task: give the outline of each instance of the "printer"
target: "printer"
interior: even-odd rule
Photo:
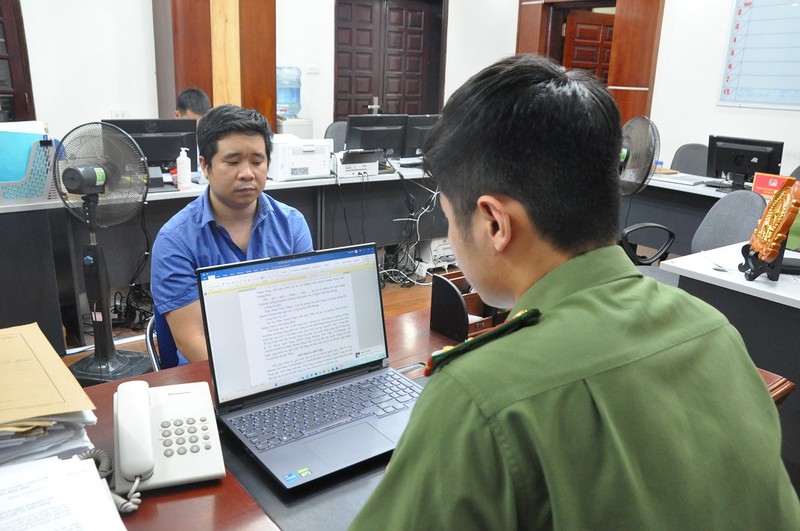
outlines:
[[[333,149],[333,139],[302,139],[292,134],[274,134],[272,138],[273,145],[268,174],[269,178],[276,181],[290,181],[314,178],[320,178],[331,177],[331,156]]]

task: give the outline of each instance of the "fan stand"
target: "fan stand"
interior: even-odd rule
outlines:
[[[110,289],[107,266],[102,248],[96,241],[94,222],[95,218],[95,210],[98,200],[98,194],[89,194],[83,197],[84,207],[89,223],[90,244],[83,246],[83,272],[93,329],[95,344],[94,353],[70,366],[70,370],[82,386],[87,386],[137,376],[153,370],[151,359],[146,353],[131,351],[117,350],[113,342],[112,323],[109,300]]]

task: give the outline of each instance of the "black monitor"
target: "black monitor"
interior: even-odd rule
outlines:
[[[403,152],[406,126],[409,116],[405,114],[368,114],[366,115],[349,115],[347,122],[347,129],[344,146],[345,150],[362,149],[378,149],[383,150],[385,158],[400,158]]]
[[[197,123],[195,119],[107,119],[102,121],[119,127],[133,138],[142,150],[147,160],[148,167],[160,166],[162,173],[167,173],[175,167],[177,159],[181,152],[180,148],[185,147],[191,164],[191,171],[198,172],[197,163],[198,158],[196,129]]]
[[[784,142],[709,135],[707,166],[707,176],[726,179],[732,181],[733,187],[740,188],[747,182],[752,182],[756,172],[775,174],[780,174],[783,146]]]
[[[406,130],[403,153],[403,157],[417,157],[422,155],[422,149],[426,134],[439,118],[438,114],[432,115],[409,115]]]

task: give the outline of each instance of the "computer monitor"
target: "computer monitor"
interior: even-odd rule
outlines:
[[[147,160],[148,167],[161,167],[162,173],[168,173],[174,166],[183,146],[188,149],[187,154],[191,164],[191,171],[197,172],[197,138],[196,131],[197,123],[195,119],[105,119],[103,122],[119,127],[133,138],[142,150]]]
[[[345,150],[362,149],[379,149],[383,150],[385,158],[400,158],[403,152],[406,126],[408,119],[408,114],[368,114],[366,115],[349,115],[347,122],[347,129],[344,146]]]
[[[740,188],[747,182],[752,182],[756,172],[779,174],[784,142],[709,135],[707,166],[707,177],[724,178],[733,182],[733,187]]]
[[[438,114],[432,115],[409,115],[406,130],[403,153],[403,157],[417,157],[422,155],[422,148],[424,144],[425,136],[432,126],[440,119]]]

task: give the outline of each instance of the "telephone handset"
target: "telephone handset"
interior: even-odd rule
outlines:
[[[226,474],[210,391],[207,382],[198,382],[149,388],[145,381],[131,381],[120,384],[114,396],[114,433],[115,441],[114,456],[115,470],[114,477],[115,491],[120,494],[129,493],[137,482],[136,490],[146,490],[195,482],[222,478]]]

